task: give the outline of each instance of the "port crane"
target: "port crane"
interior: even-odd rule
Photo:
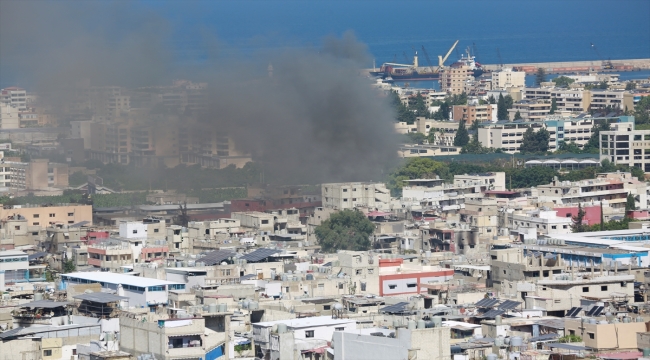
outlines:
[[[456,40],[455,42],[449,50],[444,57],[444,58],[440,55],[438,55],[438,68],[437,70],[438,72],[443,69],[444,65],[444,63],[450,55],[455,48],[459,41],[460,40]]]
[[[435,72],[432,62],[424,46],[422,45],[421,47],[422,51],[425,56],[425,58],[429,67],[429,69],[431,72]]]
[[[603,58],[600,54],[596,46],[592,43],[591,44],[591,48],[593,49],[597,56],[600,61],[602,61],[602,66],[601,64],[602,69],[613,69],[614,67],[611,61],[611,59],[606,60],[608,61],[603,60]]]
[[[499,70],[502,70],[503,66],[503,63],[499,48],[497,46],[496,50],[499,62],[498,67]]]

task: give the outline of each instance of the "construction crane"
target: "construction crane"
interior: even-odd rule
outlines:
[[[431,72],[435,72],[433,65],[429,56],[424,46],[422,44],[421,48],[426,60],[429,67],[429,69]]]
[[[591,47],[594,51],[596,54],[598,58],[598,60],[602,61],[602,66],[601,64],[602,69],[613,69],[614,67],[611,61],[611,59],[607,59],[609,60],[605,61],[599,52],[596,46],[592,43],[591,42]]]
[[[500,71],[503,67],[503,63],[499,48],[497,46],[496,50],[499,62],[498,64],[498,68]]]
[[[439,71],[443,69],[444,65],[444,63],[450,55],[455,48],[459,41],[460,40],[456,40],[455,42],[449,50],[444,57],[444,58],[440,55],[438,55],[438,67],[437,71]]]

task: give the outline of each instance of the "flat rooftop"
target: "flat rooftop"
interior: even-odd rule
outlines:
[[[105,283],[127,285],[142,287],[155,286],[159,285],[180,284],[180,283],[148,278],[120,274],[107,272],[78,272],[76,273],[71,273],[62,275],[62,279],[68,278],[71,279],[75,279],[86,280],[92,283],[96,282],[99,283]]]
[[[282,323],[287,325],[288,327],[293,328],[318,327],[316,326],[329,326],[341,324],[353,323],[357,321],[353,319],[334,319],[330,316],[319,316],[317,317],[312,317],[283,320],[264,322],[254,323],[253,326],[271,327],[278,324]]]

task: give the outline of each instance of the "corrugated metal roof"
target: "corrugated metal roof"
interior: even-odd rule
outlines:
[[[239,259],[245,260],[249,262],[258,262],[267,258],[275,254],[280,253],[283,251],[279,249],[261,248],[249,253],[244,255]]]
[[[219,264],[230,257],[234,256],[235,252],[228,250],[217,250],[209,253],[197,260],[206,264],[206,266],[211,266]]]
[[[57,302],[49,300],[37,300],[39,301],[35,301],[21,305],[20,307],[27,308],[52,308],[63,307],[67,306],[70,302]]]
[[[589,348],[583,346],[579,346],[561,343],[548,343],[544,345],[550,348],[558,348],[567,350],[580,351],[589,350]]]
[[[106,303],[117,302],[123,300],[128,300],[128,297],[119,296],[114,294],[98,292],[92,293],[86,293],[79,295],[73,296],[74,299],[78,299],[82,300],[95,302],[100,303]]]

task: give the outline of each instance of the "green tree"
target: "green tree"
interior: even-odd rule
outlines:
[[[605,90],[608,89],[609,85],[608,85],[607,81],[604,80],[602,81],[598,84],[598,88],[601,89]]]
[[[500,94],[498,99],[497,106],[497,119],[500,120],[508,120],[508,113],[506,105],[505,100],[502,94]]]
[[[566,142],[562,141],[559,145],[557,150],[556,153],[581,153],[582,151],[574,141]]]
[[[388,178],[387,187],[390,189],[393,196],[400,196],[402,187],[404,186],[404,180],[422,178],[432,178],[439,174],[441,178],[449,171],[447,164],[427,158],[419,157],[409,159],[404,165],[392,171]]]
[[[557,102],[555,97],[554,96],[551,100],[551,108],[549,114],[555,114],[555,113],[557,110]]]
[[[650,124],[650,96],[644,96],[639,100],[635,106],[634,110],[635,122],[637,124]]]
[[[578,211],[577,215],[572,217],[572,222],[571,229],[572,227],[572,232],[577,233],[586,231],[585,230],[585,226],[583,222],[585,216],[585,212],[580,203],[578,207]]]
[[[610,130],[610,124],[606,122],[599,125],[595,123],[592,129],[592,134],[587,144],[584,145],[583,151],[586,153],[599,153],[600,147],[600,131],[606,131]]]
[[[513,120],[521,120],[522,118],[522,117],[520,113],[520,111],[517,111],[514,116]]]
[[[491,153],[492,149],[484,147],[479,141],[478,138],[478,134],[474,134],[476,135],[473,135],[471,140],[469,143],[462,147],[461,152],[461,154],[482,154]]]
[[[512,109],[514,104],[514,100],[511,95],[508,95],[504,96],[505,105],[506,109]]]
[[[461,120],[459,124],[459,127],[454,138],[453,145],[456,146],[460,146],[460,147],[464,146],[468,143],[470,139],[469,138],[468,132],[465,126],[465,121]]]
[[[544,128],[542,128],[536,132],[535,132],[531,126],[523,134],[522,142],[520,146],[520,153],[535,153],[546,152],[548,149],[548,142],[550,138],[550,133]]]
[[[574,82],[575,82],[575,80],[565,76],[560,76],[553,79],[552,80],[555,84],[555,86],[560,87],[567,87]]]
[[[451,109],[451,104],[447,101],[440,103],[439,105],[439,109],[433,114],[433,118],[436,120],[449,120],[449,113]]]
[[[542,68],[538,68],[535,77],[535,84],[539,86],[541,83],[546,82],[546,73],[544,69]]]
[[[631,193],[628,193],[625,206],[625,210],[626,212],[634,210],[636,210],[635,198],[634,197]]]
[[[75,172],[69,176],[69,185],[74,187],[79,186],[87,182],[87,176],[85,175],[81,172]]]
[[[632,90],[636,89],[636,83],[632,81],[628,81],[626,84],[626,86],[625,90]]]
[[[406,139],[407,137],[408,142],[415,144],[421,144],[427,137],[423,134],[419,132],[414,132],[416,133],[411,132],[411,133],[406,134]]]
[[[491,104],[496,104],[496,100],[494,96],[492,95],[490,95],[488,99],[488,103]]]
[[[414,110],[417,117],[421,117],[430,118],[430,114],[426,105],[424,97],[419,93],[418,93],[415,98],[415,103],[411,110]]]
[[[325,221],[315,229],[315,234],[319,244],[324,252],[335,252],[338,250],[344,250],[363,251],[371,249],[370,235],[374,232],[375,226],[364,214],[358,211],[348,209],[332,214],[329,219]]]
[[[62,265],[63,265],[63,267],[62,271],[65,275],[65,273],[70,273],[76,271],[76,267],[73,261],[71,260],[65,260]]]

